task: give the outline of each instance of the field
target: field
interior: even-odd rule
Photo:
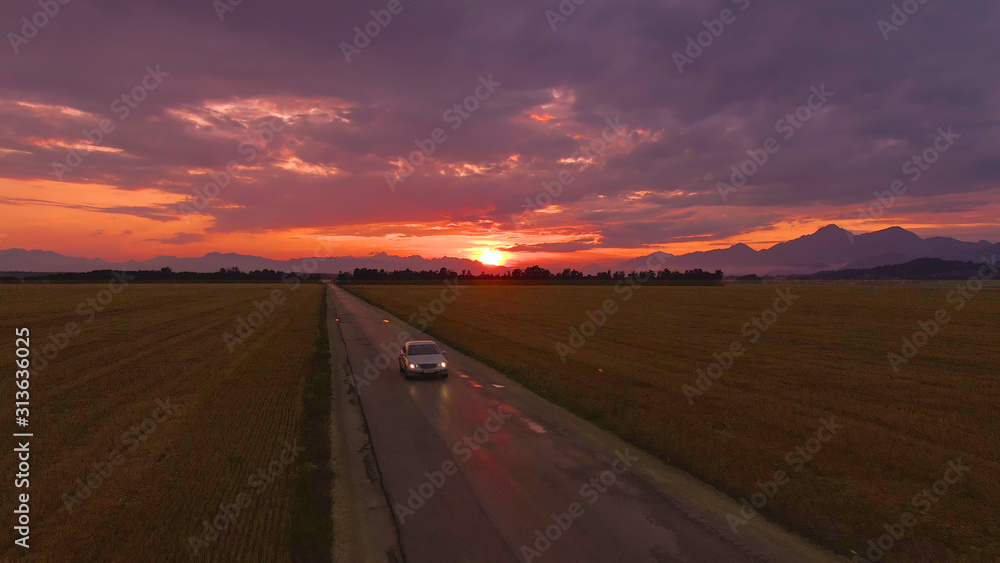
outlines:
[[[30,492],[30,556],[40,561],[234,560],[281,561],[321,558],[330,551],[328,445],[329,366],[324,330],[321,326],[324,286],[316,284],[115,285],[113,294],[108,285],[0,285],[0,352],[7,376],[6,420],[13,426],[15,328],[29,327],[34,371],[30,378],[30,489],[14,489],[12,476],[17,472],[12,454],[3,456],[2,513],[12,516],[14,493]],[[25,553],[11,539],[2,549],[3,560]],[[15,448],[9,431],[3,439],[4,452]],[[237,332],[241,317],[256,325]],[[252,316],[256,303],[271,313]]]
[[[346,286],[353,292],[405,319],[422,308],[417,318],[433,320],[429,332],[457,348],[483,360],[556,403],[611,430],[740,499],[759,492],[756,483],[771,480],[782,469],[789,477],[760,511],[846,556],[868,551],[867,542],[887,533],[884,524],[898,525],[907,511],[916,519],[885,558],[896,561],[948,560],[997,561],[1000,557],[1000,341],[1000,289],[988,288],[964,298],[949,297],[949,285],[795,285],[784,301],[775,292],[785,286],[760,284],[719,287],[641,287],[628,299],[612,287],[526,286],[469,286],[445,309],[433,304],[442,286]],[[922,320],[933,334],[926,342],[918,335],[916,355],[902,364],[903,336],[912,338]],[[944,476],[949,460],[971,468],[944,492],[933,484]],[[611,298],[606,322],[593,333],[584,323]],[[927,322],[941,308],[950,316],[935,332]],[[818,435],[822,419],[844,428]],[[898,374],[890,364],[889,351],[900,355]],[[927,488],[933,498],[915,497]],[[571,326],[582,335],[571,340]]]

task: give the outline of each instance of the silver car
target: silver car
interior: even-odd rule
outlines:
[[[448,378],[448,366],[443,353],[435,342],[427,340],[421,341],[409,341],[403,344],[399,358],[399,370],[407,379],[417,376],[439,376],[443,378]]]

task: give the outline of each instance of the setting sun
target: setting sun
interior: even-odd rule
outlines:
[[[480,255],[478,259],[482,264],[487,265],[496,266],[501,265],[505,258],[505,255],[501,252],[494,250],[487,250]]]

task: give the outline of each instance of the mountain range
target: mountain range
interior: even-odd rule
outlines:
[[[582,268],[586,273],[607,270],[643,270],[651,257],[664,267],[674,270],[702,269],[712,271],[719,269],[730,275],[750,274],[779,275],[807,274],[826,270],[859,269],[904,263],[919,258],[937,258],[945,260],[976,261],[1000,251],[1000,245],[986,241],[966,242],[948,237],[923,238],[898,226],[857,236],[835,225],[829,225],[812,233],[759,251],[741,243],[728,248],[677,255],[659,252],[609,265],[591,264]],[[49,251],[16,249],[0,250],[0,272],[80,272],[103,269],[128,270],[158,270],[167,266],[175,271],[213,272],[223,268],[237,267],[243,271],[270,269],[281,271],[302,270],[303,259],[281,260],[231,253],[210,253],[200,257],[159,256],[148,260],[116,263],[97,258],[70,257]],[[501,273],[510,269],[502,266],[488,266],[471,259],[447,257],[427,259],[418,255],[396,256],[384,252],[365,257],[343,256],[319,259],[317,273],[334,273],[361,268],[393,270],[438,270],[443,267],[456,271],[469,270],[476,274],[482,272]]]
[[[996,277],[993,269],[996,265],[995,256],[991,254],[985,264],[981,261],[951,261],[934,258],[920,258],[901,264],[886,265],[863,269],[846,269],[825,271],[799,276],[791,276],[791,279],[822,280],[968,280],[974,278],[991,279]]]
[[[813,233],[757,251],[743,243],[722,249],[689,253],[677,256],[659,252],[629,260],[619,266],[627,271],[642,269],[650,257],[657,258],[657,262],[672,270],[702,269],[709,270],[721,269],[727,274],[737,275],[754,273],[762,275],[784,275],[812,273],[825,270],[858,269],[905,263],[918,258],[939,258],[945,260],[978,261],[983,257],[1000,251],[1000,245],[983,240],[975,243],[962,241],[948,237],[923,238],[899,226],[864,234],[856,235],[836,225],[828,225]]]

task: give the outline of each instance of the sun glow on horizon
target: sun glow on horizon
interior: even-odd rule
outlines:
[[[499,251],[491,249],[482,252],[477,260],[485,265],[496,266],[501,265],[506,258],[505,254]]]

